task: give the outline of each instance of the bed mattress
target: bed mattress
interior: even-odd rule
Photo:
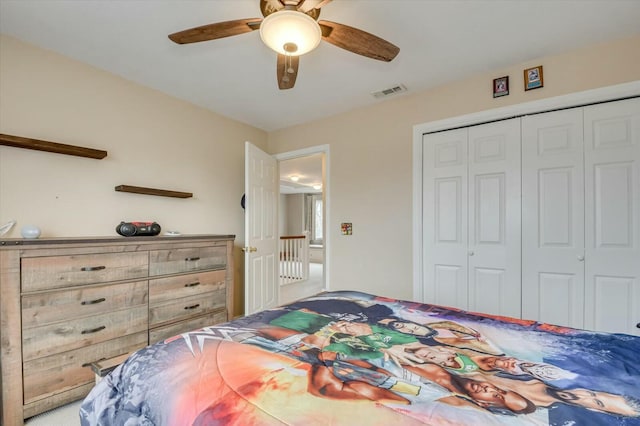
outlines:
[[[98,383],[82,404],[80,413],[82,425],[394,425],[493,425],[640,425],[640,337],[620,334],[598,333],[523,320],[501,317],[355,292],[329,292],[225,323],[178,335],[140,350]]]

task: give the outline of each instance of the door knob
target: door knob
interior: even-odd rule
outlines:
[[[257,250],[257,248],[253,247],[244,247],[243,246],[242,251],[246,253],[247,252],[256,252]]]
[[[474,251],[470,251],[472,250],[468,251],[468,256],[474,256],[475,252],[474,254]]]
[[[578,255],[577,258],[577,260],[582,262],[583,260],[584,262],[585,257],[582,255]]]

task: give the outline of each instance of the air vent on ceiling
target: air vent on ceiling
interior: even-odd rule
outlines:
[[[378,98],[390,96],[395,94],[400,93],[407,91],[407,88],[402,84],[398,84],[398,85],[378,91],[370,93],[376,98]]]

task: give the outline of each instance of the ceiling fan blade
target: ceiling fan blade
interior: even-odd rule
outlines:
[[[180,44],[185,44],[211,40],[242,34],[258,29],[262,20],[261,18],[251,18],[215,23],[202,26],[174,33],[168,36],[173,42]]]
[[[311,10],[314,9],[319,9],[327,4],[331,2],[331,0],[305,0],[298,6],[298,10],[304,13],[306,13]]]
[[[278,54],[277,63],[277,76],[279,89],[284,90],[289,89],[294,87],[298,72],[299,62],[299,56],[289,56]]]
[[[389,62],[395,58],[401,49],[387,41],[364,31],[349,26],[328,21],[323,20],[318,22],[322,31],[322,39],[334,45],[357,54],[374,59]]]

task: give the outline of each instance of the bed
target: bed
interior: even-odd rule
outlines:
[[[83,425],[381,425],[491,425],[640,425],[640,336],[599,333],[516,319],[480,314],[439,306],[387,298],[359,292],[329,292],[225,323],[185,333],[139,350],[96,385],[81,405],[80,416]]]

